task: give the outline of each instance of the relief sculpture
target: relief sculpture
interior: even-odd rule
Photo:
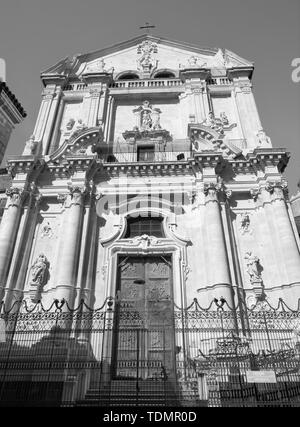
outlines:
[[[31,299],[34,303],[41,299],[41,295],[43,288],[49,279],[49,268],[50,264],[46,256],[42,252],[34,262],[31,268],[32,272],[32,276],[30,284],[31,290],[30,288]]]

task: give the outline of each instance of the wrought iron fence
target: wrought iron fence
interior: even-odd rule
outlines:
[[[123,307],[112,298],[108,298],[99,309],[91,309],[83,302],[75,309],[69,308],[66,302],[55,301],[50,308],[45,308],[41,303],[29,305],[25,302],[16,303],[8,309],[2,304],[0,313],[0,406],[105,406],[109,405],[214,406],[300,406],[300,310],[291,310],[281,301],[276,309],[264,302],[242,312],[228,307],[225,301],[215,301],[207,308],[202,308],[196,299],[188,308],[181,308],[171,303],[163,307],[160,300],[148,310],[138,304]]]

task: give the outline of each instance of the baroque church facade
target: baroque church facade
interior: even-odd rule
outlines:
[[[291,306],[299,294],[300,278],[299,240],[287,196],[287,185],[282,174],[290,156],[284,148],[274,148],[262,127],[252,90],[253,64],[228,51],[198,48],[149,36],[142,36],[104,50],[61,61],[41,74],[44,86],[40,110],[33,133],[27,142],[22,155],[9,158],[9,170],[13,177],[12,186],[7,192],[7,203],[1,225],[0,271],[2,296],[8,304],[15,299],[40,299],[47,304],[55,298],[65,298],[72,307],[82,299],[92,306],[100,305],[104,299],[117,293],[118,258],[122,255],[169,256],[169,293],[178,305],[188,305],[196,297],[205,303],[222,296],[232,307],[241,298],[250,303],[257,295],[264,294],[273,302],[282,296]],[[35,275],[35,265],[41,265]]]
[[[0,298],[8,309],[15,301],[25,300],[30,307],[41,301],[44,307],[50,306],[54,300],[65,300],[69,309],[74,309],[83,301],[88,307],[99,308],[107,298],[112,298],[124,307],[140,307],[148,313],[155,302],[162,303],[158,321],[171,300],[177,307],[188,307],[197,299],[203,307],[208,307],[214,299],[225,302],[228,307],[253,307],[260,300],[275,305],[281,297],[289,307],[296,308],[300,290],[300,269],[299,238],[288,198],[287,184],[283,174],[289,158],[286,148],[274,148],[260,120],[252,89],[253,64],[228,50],[202,48],[149,35],[143,35],[98,51],[61,60],[41,74],[43,84],[42,101],[33,134],[26,143],[22,155],[11,156],[7,164],[13,181],[5,196],[6,203],[0,227]],[[105,345],[118,345],[111,341]]]

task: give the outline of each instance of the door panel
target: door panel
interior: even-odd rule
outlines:
[[[172,270],[170,257],[127,257],[120,260],[119,266],[118,307],[116,319],[115,356],[115,376],[121,378],[162,378],[165,372],[172,372],[174,365],[174,337],[173,316],[171,277]]]

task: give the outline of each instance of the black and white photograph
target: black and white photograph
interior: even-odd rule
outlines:
[[[300,408],[300,0],[41,0],[2,0],[0,10],[0,407],[21,416],[23,410],[45,410],[44,417],[65,412],[75,421],[80,411],[90,425],[186,422],[196,425],[205,416],[212,417],[209,408]]]

